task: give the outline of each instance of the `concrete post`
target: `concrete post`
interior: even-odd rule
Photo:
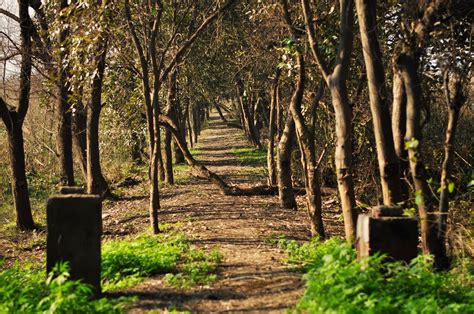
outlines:
[[[372,216],[360,214],[358,218],[356,240],[356,247],[359,259],[366,256],[371,256],[378,252],[383,253],[393,260],[409,262],[418,255],[418,223],[416,219],[401,216],[403,212],[399,207],[379,206],[372,209]]]
[[[47,204],[47,272],[50,272],[57,263],[61,261],[69,263],[71,278],[80,280],[93,286],[95,295],[99,295],[101,291],[100,283],[101,247],[102,222],[101,211],[101,197],[97,195],[73,194],[66,195],[55,195],[49,198]]]

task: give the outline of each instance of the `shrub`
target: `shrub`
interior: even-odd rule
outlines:
[[[0,271],[0,313],[35,313],[39,312],[52,313],[121,313],[125,304],[125,299],[110,300],[104,298],[92,300],[92,288],[88,285],[76,280],[69,280],[68,268],[66,264],[59,264],[46,279],[46,274],[42,271],[33,267],[32,265],[21,266],[17,265]]]
[[[280,246],[287,251],[289,256],[288,261],[301,265],[306,272],[305,279],[307,281],[305,294],[297,305],[297,309],[315,313],[420,313],[474,313],[474,305],[473,274],[465,269],[456,268],[449,272],[433,272],[431,257],[421,256],[415,259],[408,265],[397,262],[384,262],[384,256],[375,256],[367,258],[362,263],[356,260],[356,253],[353,248],[337,239],[331,239],[325,242],[313,241],[307,244],[299,245],[294,241],[280,241]]]
[[[128,287],[143,280],[143,278],[151,275],[170,272],[174,270],[181,256],[188,248],[188,244],[184,236],[174,234],[172,235],[141,235],[132,239],[114,241],[110,241],[104,244],[102,250],[102,272],[103,286],[104,290],[113,290]]]
[[[189,287],[198,284],[209,284],[217,280],[216,270],[222,256],[216,251],[206,254],[203,250],[191,248],[187,239],[184,235],[176,233],[154,235],[145,234],[131,239],[107,242],[102,249],[102,271],[103,289],[107,291],[129,287],[141,281],[146,277],[158,274],[166,274],[165,281],[170,285],[177,287]]]

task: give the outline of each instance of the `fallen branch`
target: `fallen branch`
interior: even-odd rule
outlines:
[[[175,122],[168,116],[160,113],[159,118],[159,123],[171,131],[176,142],[183,153],[186,161],[191,168],[192,175],[208,180],[217,186],[223,195],[241,196],[274,195],[278,195],[278,187],[276,186],[261,185],[248,188],[244,188],[228,185],[220,176],[213,172],[196,160],[194,158],[191,154],[185,142],[180,135],[179,130]],[[336,189],[332,188],[321,188],[321,195],[328,195],[336,193]],[[305,188],[301,187],[294,187],[295,194],[299,195],[303,195],[306,193]]]

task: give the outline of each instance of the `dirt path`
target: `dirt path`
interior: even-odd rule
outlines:
[[[164,189],[162,208],[160,215],[161,222],[168,223],[185,221],[183,230],[195,245],[206,250],[217,247],[224,257],[223,262],[219,269],[219,280],[210,287],[200,287],[184,290],[169,288],[162,284],[162,277],[157,276],[134,288],[129,292],[139,296],[140,300],[130,309],[133,313],[154,310],[165,310],[171,308],[196,312],[280,312],[295,304],[303,293],[303,285],[301,275],[293,272],[281,261],[284,257],[282,253],[268,241],[279,235],[301,240],[309,238],[307,219],[303,208],[297,212],[279,209],[276,196],[240,197],[220,195],[216,188],[203,180],[193,179],[187,184]],[[224,176],[229,182],[240,185],[264,183],[265,179],[262,169],[241,165],[231,152],[232,147],[244,147],[248,146],[240,130],[226,127],[215,115],[211,115],[208,127],[201,134],[199,159],[217,173]],[[146,199],[138,202],[132,200],[129,205],[141,207],[146,205]],[[133,220],[140,220],[142,224],[147,224],[145,214]],[[138,228],[136,222],[128,224],[130,228]]]

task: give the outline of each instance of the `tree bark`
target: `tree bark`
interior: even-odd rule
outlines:
[[[386,96],[384,72],[384,67],[382,63],[382,56],[379,45],[377,36],[376,13],[376,0],[355,0],[361,37],[362,48],[368,81],[370,105],[374,129],[378,162],[381,181],[384,204],[388,205],[395,204],[401,201],[399,170],[399,163],[394,147],[392,131],[390,127],[390,116]]]
[[[277,179],[279,191],[279,203],[282,208],[297,209],[297,205],[292,184],[291,161],[291,154],[294,144],[293,140],[295,137],[295,125],[291,114],[289,111],[281,138],[278,144],[277,164],[278,166]]]
[[[76,154],[79,158],[82,173],[85,181],[87,182],[87,139],[86,135],[87,131],[87,107],[84,107],[81,97],[74,106],[74,112],[72,116],[72,125],[73,143],[75,147]]]
[[[421,17],[416,21],[411,23],[411,29],[404,40],[401,52],[398,56],[396,62],[401,74],[406,94],[406,118],[407,124],[406,128],[405,143],[408,148],[408,154],[410,169],[416,193],[416,202],[419,214],[423,253],[434,255],[435,266],[440,267],[445,263],[446,258],[443,245],[439,238],[438,222],[439,218],[435,210],[435,204],[428,184],[424,166],[421,156],[421,149],[422,135],[420,122],[421,98],[421,80],[418,73],[420,56],[430,29],[434,23],[434,19],[444,0],[433,0],[424,4]]]
[[[18,229],[23,230],[32,230],[36,228],[32,215],[29,197],[28,184],[26,176],[25,156],[23,136],[23,123],[29,107],[30,88],[31,84],[32,56],[31,34],[33,26],[29,13],[29,2],[26,0],[19,0],[19,11],[20,33],[21,44],[20,51],[21,55],[19,97],[17,108],[10,108],[0,96],[0,117],[4,122],[7,129],[12,178],[12,188],[14,205],[16,212],[16,224]]]
[[[404,141],[406,129],[406,93],[402,78],[397,66],[394,64],[393,71],[393,85],[392,87],[393,91],[392,114],[392,129],[395,151],[400,163],[401,198],[403,201],[408,199],[409,195],[408,185],[405,179],[409,167],[408,160],[408,152],[405,150]]]
[[[63,65],[63,60],[67,58],[68,52],[65,42],[69,34],[68,30],[63,21],[63,17],[60,17],[63,29],[59,31],[58,45],[59,43],[59,52],[57,62],[57,73],[58,77],[57,82],[57,119],[58,123],[57,144],[59,157],[60,171],[60,181],[62,185],[72,186],[75,185],[73,162],[73,151],[71,121],[71,112],[70,97],[68,79],[70,75],[68,68]],[[68,5],[67,0],[59,0],[59,11],[67,9]]]
[[[304,58],[301,51],[296,51],[297,67],[298,70],[296,87],[291,100],[290,107],[290,113],[293,118],[300,147],[302,164],[304,171],[307,205],[311,226],[311,232],[312,236],[316,236],[325,237],[322,215],[322,206],[320,186],[315,155],[315,151],[313,133],[309,132],[303,115],[301,111],[301,106],[304,94],[306,74]],[[284,14],[287,26],[292,36],[296,39],[296,34],[294,30],[288,7],[287,1],[283,0]]]
[[[87,192],[90,194],[95,194],[100,195],[103,197],[111,193],[110,192],[108,185],[103,176],[100,161],[99,132],[99,121],[102,104],[102,86],[106,62],[107,48],[107,42],[99,45],[100,54],[97,61],[97,74],[93,80],[91,90],[91,98],[90,105],[87,111],[87,130],[86,134],[87,140]]]
[[[441,189],[439,206],[438,235],[438,240],[440,243],[441,249],[439,267],[446,269],[449,265],[446,252],[446,243],[447,223],[449,204],[449,181],[451,174],[451,170],[454,160],[454,154],[455,134],[458,122],[460,110],[466,99],[465,95],[463,94],[460,76],[455,72],[450,75],[448,71],[446,71],[444,77],[444,86],[446,101],[448,109],[448,123],[446,131],[444,149],[445,153],[442,168],[440,185],[441,183]]]
[[[279,87],[278,88],[280,73],[280,69],[277,69],[273,82],[271,94],[270,114],[269,121],[268,148],[267,146],[267,161],[268,177],[269,185],[273,186],[277,184],[274,153],[275,136],[277,132],[276,127],[276,119],[277,111],[276,107]]]
[[[355,198],[353,177],[352,146],[352,110],[348,99],[346,83],[350,62],[350,56],[352,51],[353,33],[353,0],[340,0],[340,39],[333,70],[330,73],[327,64],[323,59],[317,43],[314,28],[312,23],[313,19],[308,0],[302,0],[302,4],[305,21],[306,29],[312,53],[331,94],[331,100],[335,111],[336,136],[335,163],[339,193],[344,217],[344,221],[346,240],[351,244],[355,238],[357,218],[357,211],[355,207]]]
[[[165,177],[165,182],[168,184],[174,184],[173,168],[172,151],[172,135],[170,129],[165,129],[164,148],[164,155]],[[175,104],[176,90],[176,69],[170,73],[168,81],[167,105],[166,114],[171,117],[173,121],[177,121],[176,112]],[[177,122],[178,128],[179,130],[179,123]]]
[[[13,109],[9,110],[7,105],[0,96],[0,107],[1,116],[5,123],[7,130],[8,144],[12,178],[11,183],[13,195],[14,206],[16,210],[16,224],[18,229],[23,230],[33,230],[35,226],[31,210],[31,206],[29,198],[28,184],[26,176],[25,155],[24,148],[23,131],[22,129],[23,121],[19,119],[18,113]]]
[[[421,96],[420,83],[417,71],[417,63],[409,53],[402,53],[398,58],[398,65],[400,69],[404,83],[407,99],[407,121],[405,142],[407,143],[410,168],[416,193],[416,201],[418,208],[420,219],[422,246],[424,254],[434,254],[435,260],[440,257],[441,247],[437,237],[438,232],[437,227],[437,217],[434,212],[434,202],[427,180],[424,164],[421,157],[421,136],[422,138],[420,123]]]

